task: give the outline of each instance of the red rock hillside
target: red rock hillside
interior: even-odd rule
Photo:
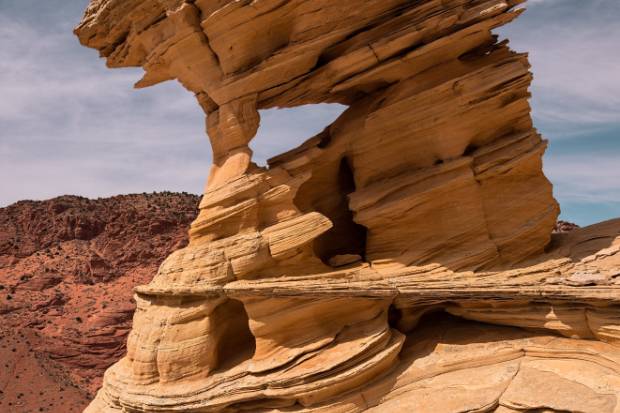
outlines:
[[[122,356],[134,309],[132,290],[135,285],[149,282],[163,258],[187,242],[187,228],[195,216],[199,198],[195,195],[164,192],[122,196],[93,200],[72,196],[65,196],[42,202],[22,201],[0,210],[0,374],[0,412],[61,412],[82,411],[100,384],[103,371]]]

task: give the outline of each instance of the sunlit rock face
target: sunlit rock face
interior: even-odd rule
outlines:
[[[207,116],[206,127],[213,150],[213,165],[188,246],[170,255],[149,285],[136,288],[137,310],[126,357],[107,371],[103,386],[87,412],[509,412],[524,411],[618,413],[620,385],[620,221],[551,236],[559,210],[541,166],[546,143],[533,127],[527,100],[531,76],[526,55],[513,52],[491,32],[519,16],[518,0],[252,0],[92,0],[76,33],[84,45],[98,49],[110,67],[143,66],[145,73],[137,88],[175,79],[194,94]],[[255,165],[248,145],[260,126],[259,109],[339,102],[349,108],[330,126],[295,149],[271,159],[265,168]]]

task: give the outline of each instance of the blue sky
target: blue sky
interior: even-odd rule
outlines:
[[[108,70],[94,51],[81,47],[72,33],[88,0],[0,0],[0,192],[0,207],[22,199],[44,199],[64,194],[76,194],[91,197],[158,190],[201,192],[210,166],[210,150],[204,131],[204,117],[192,95],[173,82],[142,90],[132,90],[132,84],[141,77],[139,69]],[[555,186],[554,192],[562,207],[562,218],[584,225],[620,216],[620,24],[620,0],[530,0],[527,11],[518,21],[499,31],[500,37],[510,37],[512,47],[519,51],[529,51],[534,73],[532,108],[536,126],[551,143],[545,160],[545,171]],[[338,116],[342,107],[319,105],[288,110],[263,112],[260,134],[252,143],[257,162],[297,145],[320,130]]]

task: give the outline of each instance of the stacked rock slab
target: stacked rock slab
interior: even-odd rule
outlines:
[[[491,32],[520,15],[517,0],[92,0],[76,33],[84,45],[98,49],[110,67],[142,66],[145,73],[137,88],[175,79],[194,94],[206,114],[206,127],[213,150],[213,165],[188,246],[170,255],[150,284],[136,288],[137,310],[126,357],[107,371],[103,386],[87,412],[502,412],[545,411],[620,412],[620,221],[551,237],[559,209],[541,166],[546,143],[532,126],[528,101],[531,76],[526,55],[513,52]],[[268,168],[254,165],[248,144],[258,131],[261,109],[336,102],[349,107],[333,124],[292,151],[270,159]]]

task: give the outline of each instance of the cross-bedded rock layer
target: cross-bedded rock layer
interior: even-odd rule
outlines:
[[[526,55],[513,52],[491,32],[519,16],[518,0],[93,0],[76,32],[83,44],[98,49],[111,67],[142,66],[146,72],[138,88],[175,78],[194,94],[207,116],[207,131],[213,147],[213,164],[198,216],[190,228],[190,244],[168,257],[151,283],[136,289],[137,308],[126,357],[106,372],[104,385],[88,412],[155,412],[186,411],[318,412],[405,411],[452,412],[573,411],[618,413],[620,382],[618,291],[620,224],[614,222],[572,233],[557,243],[549,244],[559,210],[541,166],[545,143],[533,127],[527,100],[531,76]],[[259,109],[336,102],[349,106],[336,122],[294,150],[271,159],[266,169],[253,164],[248,145],[260,125]],[[447,314],[429,324],[430,313]]]

